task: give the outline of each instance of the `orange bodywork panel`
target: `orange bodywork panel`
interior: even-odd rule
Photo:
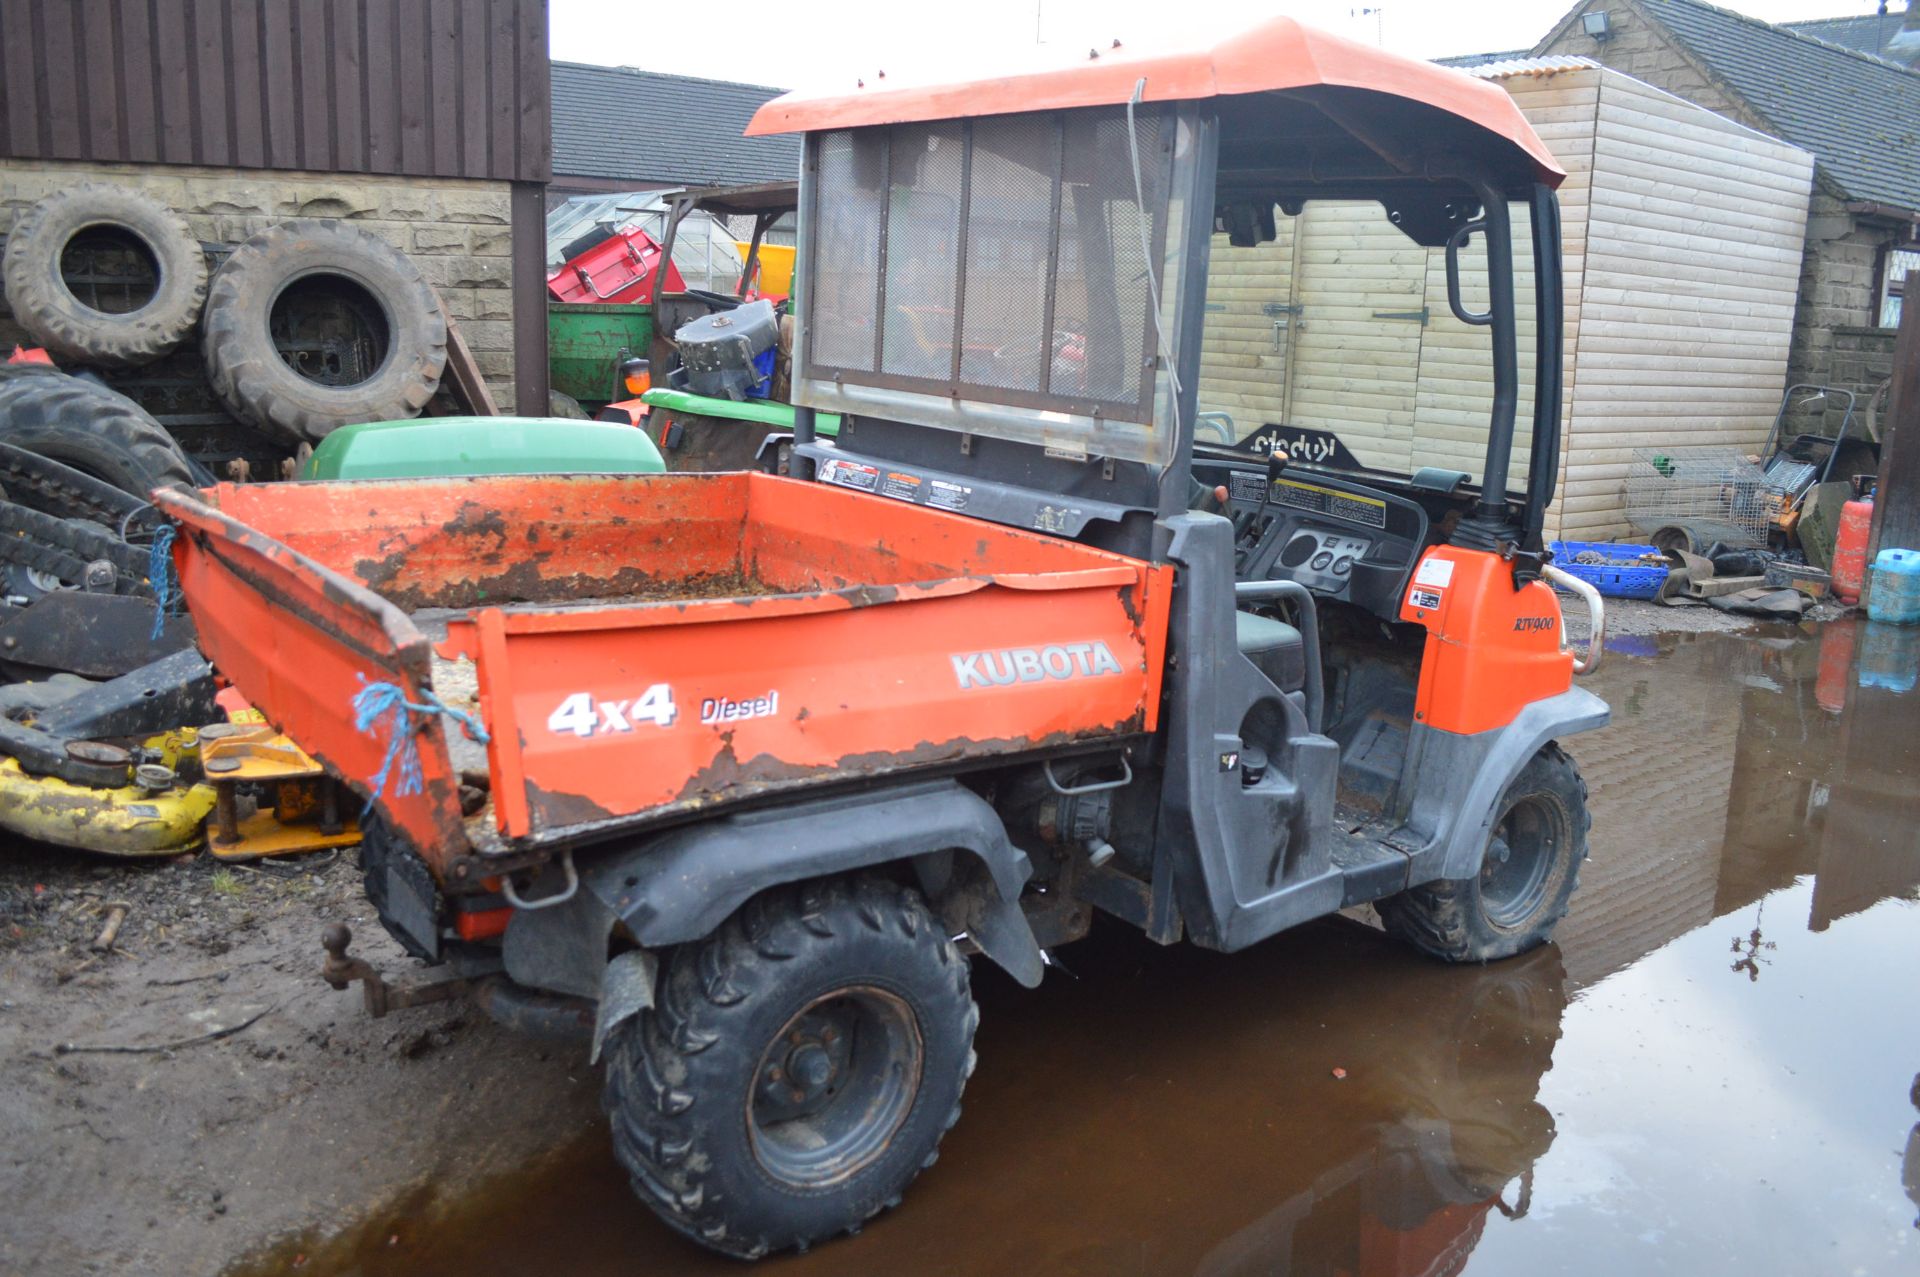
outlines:
[[[1171,569],[878,496],[758,473],[489,478],[234,486],[158,498],[181,527],[175,561],[207,655],[272,722],[364,794],[385,744],[354,730],[351,700],[364,681],[397,681],[413,695],[430,685],[429,642],[409,611],[449,609],[441,655],[474,660],[491,785],[489,830],[462,823],[447,722],[428,715],[417,733],[426,793],[380,803],[435,865],[471,847],[562,842],[792,787],[995,757],[1154,730],[1163,668]]]
[[[1551,587],[1537,580],[1515,590],[1510,563],[1492,552],[1439,545],[1422,557],[1403,598],[1400,619],[1422,624],[1428,630],[1416,699],[1415,720],[1443,731],[1470,734],[1507,726],[1526,705],[1565,692],[1572,686],[1572,653],[1561,649],[1561,612]]]
[[[1016,64],[981,68],[981,75],[967,79],[919,78],[896,67],[888,77],[864,77],[843,87],[790,92],[761,106],[746,130],[748,136],[1124,104],[1144,79],[1141,102],[1169,102],[1323,86],[1371,91],[1438,108],[1499,136],[1524,153],[1539,180],[1556,187],[1566,175],[1508,93],[1495,84],[1458,71],[1331,35],[1285,17],[1275,17],[1246,31],[1204,47],[1168,49],[1164,43],[1102,47],[1090,58],[1080,51],[1016,53]]]

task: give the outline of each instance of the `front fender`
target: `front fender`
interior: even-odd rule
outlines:
[[[1412,856],[1410,884],[1477,875],[1503,793],[1536,752],[1552,740],[1604,727],[1610,719],[1610,707],[1597,695],[1577,687],[1528,705],[1506,726],[1467,736],[1415,725],[1408,744],[1414,795],[1406,825],[1420,837],[1423,848]]]
[[[966,931],[982,951],[1028,987],[1038,983],[1043,966],[1038,947],[1019,907],[1019,895],[1032,869],[1027,855],[1012,844],[998,815],[984,799],[952,781],[938,781],[785,805],[678,828],[599,858],[581,869],[582,886],[624,923],[640,945],[651,950],[707,936],[752,896],[773,886],[911,860],[945,926]],[[962,852],[978,873],[939,873],[937,852]]]

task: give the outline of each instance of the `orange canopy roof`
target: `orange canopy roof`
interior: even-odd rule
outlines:
[[[1540,179],[1557,186],[1565,174],[1508,94],[1498,86],[1456,70],[1386,52],[1306,27],[1292,18],[1278,17],[1207,48],[1153,51],[1124,47],[1095,50],[1067,66],[1042,67],[979,79],[914,81],[876,75],[852,91],[794,91],[761,106],[745,132],[749,136],[1118,104],[1129,101],[1139,80],[1146,79],[1143,101],[1180,101],[1323,85],[1367,90],[1423,103],[1456,116],[1512,143],[1529,158]]]

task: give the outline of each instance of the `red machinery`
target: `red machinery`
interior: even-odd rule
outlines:
[[[653,300],[655,274],[661,262],[662,246],[642,228],[635,226],[612,234],[573,256],[547,278],[550,300],[565,303],[623,303],[648,304]],[[685,285],[678,271],[668,262],[665,271],[666,292],[684,292]]]

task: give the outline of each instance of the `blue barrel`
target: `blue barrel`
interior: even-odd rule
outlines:
[[[1908,624],[1920,622],[1920,550],[1882,549],[1874,559],[1868,602],[1869,618],[1874,621]]]

